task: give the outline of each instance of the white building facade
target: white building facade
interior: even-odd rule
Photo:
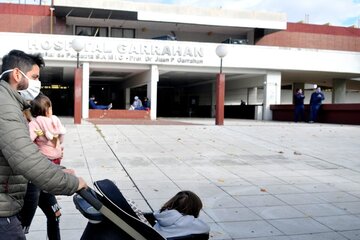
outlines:
[[[255,119],[272,120],[270,104],[291,103],[293,90],[297,85],[304,89],[308,100],[313,89],[312,84],[323,85],[331,85],[332,91],[325,91],[327,103],[337,103],[360,102],[360,96],[357,82],[360,78],[360,52],[277,47],[255,45],[258,29],[262,29],[262,33],[284,30],[286,26],[286,18],[285,14],[229,11],[214,9],[197,9],[155,4],[140,4],[121,1],[78,1],[54,0],[55,11],[65,20],[67,28],[64,34],[44,34],[0,32],[0,57],[13,49],[19,49],[29,53],[40,53],[45,57],[46,69],[41,79],[51,89],[72,84],[77,58],[76,52],[72,47],[72,40],[77,39],[83,43],[84,47],[79,54],[83,75],[81,92],[82,98],[82,118],[86,119],[89,115],[88,98],[95,86],[107,86],[107,101],[118,101],[118,108],[128,109],[134,95],[140,92],[151,100],[151,119],[155,119],[171,105],[191,115],[192,105],[208,107],[208,117],[214,117],[215,101],[216,75],[219,71],[220,61],[214,49],[226,39],[246,39],[246,44],[226,44],[228,51],[222,62],[222,71],[226,74],[225,95],[225,105],[239,105],[241,100],[245,100],[248,105],[257,105]],[[158,36],[175,36],[177,41],[152,39]],[[89,30],[86,37],[78,32],[83,30]],[[347,91],[350,82],[355,83],[351,91]],[[120,34],[119,30],[123,37],[115,37],[110,34]],[[95,36],[89,36],[94,28]],[[290,84],[292,89],[284,87]],[[169,99],[169,105],[163,103]],[[55,85],[53,79],[59,80]]]

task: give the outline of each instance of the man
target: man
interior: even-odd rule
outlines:
[[[308,122],[312,123],[316,121],[317,120],[318,112],[322,103],[322,102],[325,98],[323,92],[322,94],[321,89],[322,88],[318,87],[315,92],[312,93],[310,101],[310,121]]]
[[[1,239],[26,239],[17,216],[23,205],[23,199],[26,192],[28,180],[40,188],[48,192],[56,194],[70,195],[87,186],[83,179],[67,173],[63,171],[56,165],[52,163],[44,156],[40,153],[38,148],[30,139],[27,121],[23,114],[23,110],[29,108],[27,101],[35,98],[40,93],[41,82],[39,81],[40,67],[44,66],[44,61],[40,55],[30,55],[18,50],[12,50],[2,58],[2,72],[0,76],[0,183],[0,233]]]
[[[143,106],[144,110],[148,110],[146,111],[150,110],[151,106],[150,101],[147,96],[146,98],[145,96]]]
[[[90,109],[95,109],[110,110],[112,107],[112,103],[111,103],[108,105],[97,105],[97,102],[95,101],[95,97],[93,94],[89,99],[89,105]]]
[[[142,110],[143,108],[142,102],[137,95],[136,97],[135,95],[134,100],[134,101],[132,105],[135,111],[136,110]]]
[[[301,121],[305,121],[304,112],[304,101],[305,95],[303,93],[302,89],[297,89],[295,95],[294,95],[295,113],[295,122],[298,122],[299,118]]]

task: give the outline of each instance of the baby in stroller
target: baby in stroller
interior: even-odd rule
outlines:
[[[134,210],[133,205],[126,200],[118,188],[112,181],[105,179],[106,180],[96,181],[94,185],[98,191],[97,193],[92,189],[81,190],[78,194],[74,195],[74,202],[77,208],[89,221],[81,238],[83,240],[135,240],[205,240],[209,239],[209,226],[198,218],[202,205],[200,198],[194,193],[190,191],[182,191],[178,193],[162,206],[162,208],[154,213],[147,213],[143,214],[139,211]]]

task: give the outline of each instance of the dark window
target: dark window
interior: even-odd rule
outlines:
[[[248,44],[248,40],[246,38],[236,39],[234,39],[230,38],[225,40],[221,43],[237,44]]]
[[[133,29],[117,28],[112,28],[111,31],[111,37],[120,38],[135,38],[135,30]]]
[[[92,36],[103,37],[107,37],[108,35],[108,28],[104,27],[90,27],[82,26],[78,26],[77,25],[75,34],[77,35],[86,36]]]

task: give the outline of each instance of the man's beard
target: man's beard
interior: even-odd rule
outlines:
[[[22,76],[21,80],[18,85],[17,90],[24,90],[28,88],[28,83],[26,82],[26,78]]]

